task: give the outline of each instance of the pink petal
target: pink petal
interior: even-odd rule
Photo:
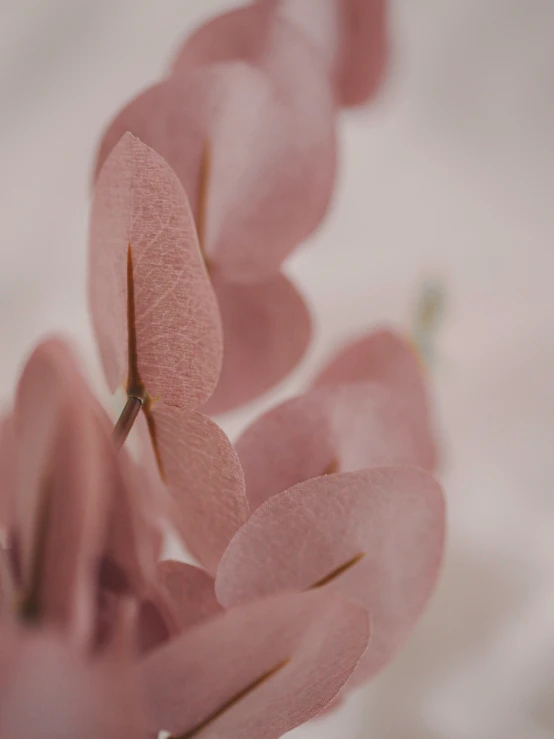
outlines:
[[[311,321],[308,308],[292,283],[281,273],[256,285],[234,285],[218,281],[214,282],[223,320],[225,343],[224,361],[219,383],[212,397],[202,409],[209,413],[221,413],[237,407],[257,397],[281,381],[301,360],[308,346],[311,336]]]
[[[434,441],[429,424],[426,407],[417,394],[400,392],[394,387],[368,382],[316,388],[273,408],[253,423],[238,440],[236,448],[244,470],[248,498],[253,511],[273,495],[303,481],[331,472],[356,470],[374,466],[411,465],[433,470],[436,455]]]
[[[167,560],[159,563],[158,568],[158,575],[159,583],[166,597],[177,622],[179,631],[184,631],[224,611],[215,597],[215,584],[213,579],[205,570],[174,560]]]
[[[113,660],[102,660],[89,664],[55,633],[9,631],[4,623],[0,640],[0,672],[6,679],[0,678],[0,738],[5,739],[118,739],[146,739],[138,697],[131,679],[130,671]]]
[[[5,530],[8,526],[13,503],[13,492],[15,485],[16,470],[14,462],[15,448],[15,442],[13,430],[13,420],[11,415],[6,415],[0,421],[0,524],[0,528]]]
[[[105,135],[98,154],[98,165],[102,163],[122,134],[129,129],[164,157],[177,175],[186,191],[202,235],[202,245],[212,274],[235,281],[255,281],[266,278],[277,270],[283,260],[319,223],[327,207],[333,186],[336,162],[334,118],[320,101],[319,86],[314,89],[309,116],[301,120],[291,102],[260,68],[237,61],[192,68],[148,90],[130,103],[114,120]],[[204,217],[200,196],[203,165],[207,161],[207,185]]]
[[[365,666],[366,675],[375,672],[387,662],[409,634],[427,602],[436,582],[443,551],[444,529],[444,506],[442,492],[437,482],[425,472],[409,468],[375,468],[352,473],[341,473],[310,480],[272,498],[255,512],[234,538],[222,559],[216,580],[216,596],[226,608],[284,591],[303,591],[321,585],[343,594],[368,608],[372,619],[372,642]]]
[[[347,107],[366,103],[376,95],[383,81],[387,68],[389,53],[389,42],[387,24],[387,0],[266,0],[261,2],[276,8],[281,15],[297,25],[320,50],[327,62],[334,85],[338,103]]]
[[[366,648],[368,640],[368,614],[353,603],[318,592],[283,596],[262,601],[232,610],[191,630],[147,657],[141,669],[147,695],[152,708],[153,728],[161,727],[177,735],[185,735],[204,725],[202,734],[206,739],[220,737],[275,739],[319,713],[335,696],[346,681]]]
[[[182,536],[188,549],[209,572],[215,573],[219,560],[229,541],[237,530],[248,519],[249,509],[244,487],[244,477],[237,455],[225,434],[214,422],[201,414],[183,411],[159,403],[154,405],[151,412],[161,468],[170,496],[170,521]]]
[[[17,449],[16,521],[23,580],[33,599],[32,609],[39,608],[41,618],[70,626],[79,636],[87,636],[92,612],[92,584],[94,569],[102,551],[106,511],[109,499],[119,494],[122,484],[116,453],[103,418],[77,368],[71,353],[62,341],[50,338],[35,349],[22,374],[17,391],[14,416],[14,427]]]
[[[141,386],[154,398],[161,398],[170,405],[193,408],[201,404],[210,396],[220,371],[222,342],[219,312],[199,249],[194,223],[185,194],[170,167],[155,153],[131,135],[125,135],[117,145],[98,176],[92,212],[90,244],[90,299],[93,321],[110,390],[114,391],[122,384],[129,383]],[[128,302],[133,297],[128,288],[129,270],[133,276],[135,321],[129,320]],[[136,357],[128,361],[128,340],[130,332],[136,337]],[[136,360],[136,372],[131,371],[130,364]]]
[[[313,382],[314,386],[373,381],[388,384],[403,391],[410,390],[424,396],[426,392],[423,368],[415,349],[409,340],[396,332],[386,329],[380,329],[348,344],[330,361]]]

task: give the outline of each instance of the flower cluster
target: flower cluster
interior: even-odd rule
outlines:
[[[90,309],[109,389],[125,388],[127,401],[115,428],[89,388],[72,349],[60,338],[45,338],[26,361],[11,408],[0,426],[0,739],[151,739],[163,731],[177,738],[274,739],[315,716],[384,666],[407,638],[434,588],[443,551],[444,507],[441,488],[433,477],[436,452],[424,379],[417,355],[407,340],[388,330],[377,331],[350,345],[330,361],[305,393],[269,411],[242,434],[235,447],[205,412],[232,408],[269,388],[299,361],[309,338],[309,316],[301,298],[279,269],[284,259],[321,221],[331,196],[335,165],[335,130],[338,107],[361,103],[372,95],[384,69],[383,10],[380,0],[263,0],[208,22],[186,41],[167,79],[132,102],[112,123],[99,150],[90,227]],[[177,532],[197,564],[162,559],[166,527]],[[131,457],[125,442],[134,426],[139,451]],[[319,21],[305,26],[307,11]]]

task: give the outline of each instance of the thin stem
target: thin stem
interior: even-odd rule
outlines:
[[[121,448],[126,440],[142,407],[142,401],[139,397],[129,396],[122,412],[115,426],[113,433],[113,437],[117,447]]]

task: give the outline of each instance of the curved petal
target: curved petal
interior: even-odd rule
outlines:
[[[408,339],[393,331],[386,329],[379,329],[350,343],[340,350],[327,364],[313,382],[314,386],[343,384],[348,383],[373,381],[391,385],[402,391],[417,392],[421,397],[426,395],[423,369],[416,350]]]
[[[406,638],[426,604],[436,582],[443,551],[444,529],[444,504],[441,488],[433,478],[421,471],[409,468],[375,468],[356,472],[330,475],[311,480],[273,497],[254,514],[233,539],[222,559],[216,579],[216,596],[226,608],[284,591],[329,588],[343,594],[368,608],[372,618],[372,642],[365,667],[368,674],[382,667]]]
[[[131,102],[113,121],[103,139],[98,156],[100,165],[124,131],[130,130],[164,157],[178,176],[189,197],[211,273],[233,281],[257,281],[275,272],[287,254],[309,235],[326,210],[333,184],[335,168],[334,117],[321,114],[316,107],[318,127],[304,133],[292,106],[262,70],[242,62],[195,67],[151,88]]]
[[[253,285],[235,285],[214,280],[214,286],[219,302],[224,328],[225,344],[223,365],[219,383],[213,395],[203,409],[207,413],[222,413],[233,409],[257,397],[281,381],[300,361],[304,355],[311,337],[311,318],[305,302],[292,283],[283,274],[278,274],[267,280]]]
[[[366,648],[369,634],[367,611],[352,603],[321,592],[289,595],[268,599],[232,610],[187,632],[147,657],[140,669],[151,708],[154,728],[161,726],[176,735],[191,736],[201,730],[206,739],[220,737],[275,739],[314,716],[326,707],[348,679]]]
[[[368,382],[315,388],[272,409],[255,421],[242,435],[235,445],[244,470],[247,494],[251,508],[255,509],[273,495],[301,482],[330,472],[351,471],[374,466],[411,465],[431,470],[434,466],[436,456],[434,440],[429,425],[425,406],[422,407],[418,397],[381,384]]]
[[[120,140],[99,173],[92,210],[90,242],[90,303],[94,326],[107,379],[112,392],[126,382],[128,392],[159,397],[171,405],[194,408],[210,396],[219,376],[222,348],[221,326],[217,305],[199,248],[194,223],[185,194],[173,172],[163,159],[128,133]]]
[[[223,612],[222,608],[215,597],[215,584],[213,579],[205,570],[174,560],[167,560],[159,563],[158,568],[158,581],[174,615],[179,631],[184,631]]]
[[[151,423],[161,471],[169,492],[171,521],[183,538],[188,549],[209,572],[215,573],[221,556],[231,538],[237,530],[248,518],[249,508],[244,488],[244,476],[237,456],[225,433],[212,421],[201,414],[182,411],[160,403],[154,405],[151,411]]]
[[[365,104],[376,95],[383,81],[386,72],[389,55],[389,45],[386,0],[262,0],[262,4],[270,5],[291,22],[295,23],[320,50],[326,60],[334,84],[337,103],[346,107]]]
[[[146,739],[137,691],[133,683],[130,669],[116,661],[103,659],[93,663],[85,662],[83,656],[73,650],[54,633],[38,631],[7,633],[3,623],[2,636],[0,640],[0,673],[10,678],[0,682],[0,736],[12,739],[103,739]]]
[[[109,501],[120,495],[124,484],[115,449],[103,418],[76,366],[73,356],[65,344],[56,338],[43,342],[36,348],[25,367],[18,386],[14,414],[14,430],[17,450],[16,459],[17,472],[15,525],[20,548],[22,576],[26,593],[22,606],[28,619],[40,618],[70,627],[81,636],[89,635],[92,615],[93,582],[96,566],[102,552]]]
[[[16,470],[15,463],[15,441],[13,427],[13,419],[11,415],[5,415],[0,421],[0,526],[0,530],[6,530],[8,526],[13,504],[13,492],[15,485]]]

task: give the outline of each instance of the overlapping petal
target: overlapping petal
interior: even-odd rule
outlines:
[[[267,599],[231,610],[190,630],[146,657],[140,669],[152,716],[152,730],[162,727],[176,736],[201,736],[211,739],[220,737],[276,739],[323,710],[346,682],[367,647],[369,632],[367,612],[355,604],[326,592],[285,595]]]
[[[437,482],[425,472],[410,468],[375,468],[358,472],[334,474],[310,480],[274,496],[256,511],[233,539],[221,562],[216,581],[216,593],[219,600],[226,607],[242,604],[282,592],[329,588],[365,606],[372,614],[372,643],[362,667],[365,676],[372,674],[386,663],[406,638],[426,604],[436,582],[442,557],[444,538],[444,503],[441,489]]]

